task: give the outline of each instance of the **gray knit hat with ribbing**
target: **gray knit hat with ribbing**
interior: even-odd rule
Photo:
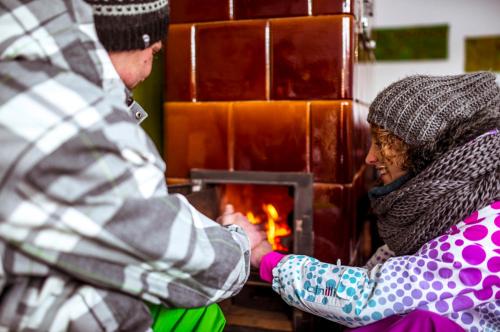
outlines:
[[[449,124],[464,121],[471,118],[475,113],[489,106],[492,102],[500,97],[500,90],[495,81],[496,77],[492,72],[477,72],[468,74],[449,76],[430,76],[418,75],[405,78],[392,84],[378,94],[369,109],[368,122],[384,128],[399,137],[410,146],[423,146],[435,140],[441,133],[447,129]]]
[[[168,0],[84,0],[93,8],[94,22],[99,40],[104,46],[107,51],[127,51],[144,49],[166,37],[169,18]]]

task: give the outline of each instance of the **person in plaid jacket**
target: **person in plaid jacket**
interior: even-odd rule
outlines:
[[[246,231],[235,225],[223,227],[198,212],[181,196],[168,194],[164,176],[165,165],[150,139],[136,123],[137,112],[131,114],[125,103],[127,91],[150,74],[152,53],[161,48],[161,40],[165,35],[168,16],[167,1],[111,2],[88,1],[91,6],[80,0],[43,0],[31,1],[8,0],[0,2],[0,140],[2,147],[0,168],[0,330],[33,331],[98,331],[103,330],[150,331],[151,319],[146,302],[171,307],[188,308],[205,306],[236,294],[247,280],[250,263],[250,250],[259,240],[259,234],[249,227]],[[94,14],[97,25],[108,22],[119,31],[94,30]],[[233,214],[224,217],[237,223],[241,215]],[[105,13],[117,14],[106,18]]]

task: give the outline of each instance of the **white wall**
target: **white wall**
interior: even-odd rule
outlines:
[[[396,27],[447,24],[449,28],[448,45],[448,59],[443,60],[421,61],[377,62],[370,71],[374,75],[371,80],[373,84],[372,88],[366,97],[371,102],[377,93],[389,84],[399,79],[412,74],[458,74],[464,72],[465,54],[465,38],[475,36],[500,35],[500,0],[374,0],[374,16],[372,22],[372,27]]]

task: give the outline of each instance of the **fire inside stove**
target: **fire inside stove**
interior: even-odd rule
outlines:
[[[245,215],[251,223],[259,226],[262,230],[266,232],[267,239],[275,251],[289,252],[294,249],[292,245],[293,211],[293,194],[290,187],[284,186],[241,185],[239,184],[224,184],[222,204],[232,204],[235,210]]]
[[[261,225],[263,224],[267,235],[267,240],[272,246],[273,250],[289,251],[289,248],[284,246],[281,242],[281,238],[291,236],[291,230],[289,226],[285,223],[284,223],[277,210],[272,204],[263,204],[262,209],[266,213],[266,218],[262,218],[255,216],[253,212],[250,211],[246,213],[247,217],[252,224]],[[262,220],[266,220],[265,222]]]

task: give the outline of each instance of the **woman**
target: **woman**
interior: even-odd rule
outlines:
[[[313,258],[300,255],[283,255],[270,251],[264,242],[253,251],[253,257],[263,257],[260,263],[262,278],[271,282],[274,290],[290,305],[350,327],[368,326],[359,329],[365,331],[403,331],[412,327],[420,330],[500,330],[500,136],[500,91],[493,73],[481,72],[454,76],[411,76],[394,83],[380,93],[370,107],[368,119],[372,127],[372,144],[365,163],[376,167],[383,184],[369,193],[378,221],[378,230],[386,245],[379,249],[365,267],[352,267],[323,263]]]

